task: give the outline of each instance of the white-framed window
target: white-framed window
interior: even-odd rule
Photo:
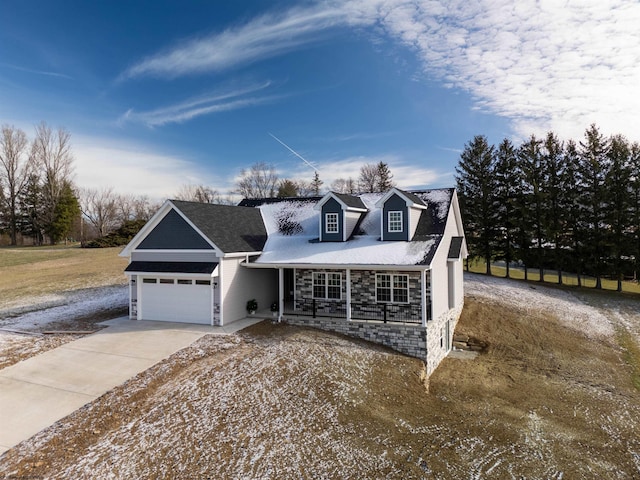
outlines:
[[[408,275],[404,274],[376,274],[376,301],[380,303],[409,303],[409,288]]]
[[[325,233],[339,233],[338,222],[338,213],[325,213]]]
[[[388,232],[403,232],[403,211],[388,211]]]
[[[341,273],[321,272],[313,272],[313,298],[318,299],[341,299]]]

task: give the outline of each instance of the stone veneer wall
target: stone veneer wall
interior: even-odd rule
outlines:
[[[376,273],[395,274],[403,274],[408,275],[409,293],[409,304],[417,305],[421,305],[421,294],[422,290],[421,273],[413,271],[406,272],[395,271],[351,270],[351,299],[353,303],[376,304]],[[313,297],[313,272],[341,273],[341,300],[316,300],[319,307],[328,304],[346,301],[346,272],[343,270],[329,269],[323,270],[301,269],[296,269],[296,277],[295,279],[296,291],[295,297],[298,302],[304,299],[311,300]]]
[[[434,321],[427,322],[427,346],[428,354],[426,357],[426,368],[427,378],[436,369],[440,362],[444,359],[451,349],[453,336],[454,331],[463,308],[463,304],[460,304],[459,306],[447,312]],[[449,345],[441,345],[441,331],[447,327],[447,320],[449,323]]]
[[[357,322],[358,321],[348,322],[344,319],[300,317],[290,317],[285,315],[282,320],[289,324],[312,327],[343,334],[386,346],[405,354],[426,361],[427,357],[427,332],[425,328],[419,325],[396,325],[392,324]]]

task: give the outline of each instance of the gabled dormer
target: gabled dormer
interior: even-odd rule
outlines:
[[[319,239],[322,242],[343,242],[349,239],[362,216],[367,213],[367,208],[359,197],[333,192],[328,192],[318,203],[315,208],[320,211],[319,220],[319,230],[320,234]]]
[[[376,203],[376,207],[380,208],[381,214],[381,241],[410,241],[413,237],[419,222],[422,211],[428,209],[423,200],[414,194],[395,188],[393,188]]]

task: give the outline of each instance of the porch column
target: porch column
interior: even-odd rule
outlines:
[[[346,318],[348,322],[351,321],[351,270],[347,268],[346,273]]]
[[[278,274],[278,280],[279,284],[278,289],[279,290],[278,297],[279,306],[278,304],[279,311],[278,314],[278,321],[281,323],[284,310],[284,269],[279,267]]]
[[[426,296],[427,294],[427,283],[426,274],[427,270],[426,269],[421,272],[421,287],[422,292],[421,296],[422,321],[422,326],[426,328],[427,320],[427,304],[428,304]]]

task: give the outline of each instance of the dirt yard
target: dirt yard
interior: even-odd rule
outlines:
[[[492,283],[472,275],[466,283],[468,296],[458,330],[487,342],[489,348],[474,360],[446,359],[431,378],[428,393],[421,381],[422,362],[370,344],[318,331],[264,322],[236,336],[208,336],[105,395],[0,457],[0,478],[241,478],[366,478],[415,479],[488,478],[569,479],[594,478],[621,479],[640,478],[640,385],[634,385],[640,363],[637,332],[640,325],[640,303],[633,297],[585,295],[526,284]]]

